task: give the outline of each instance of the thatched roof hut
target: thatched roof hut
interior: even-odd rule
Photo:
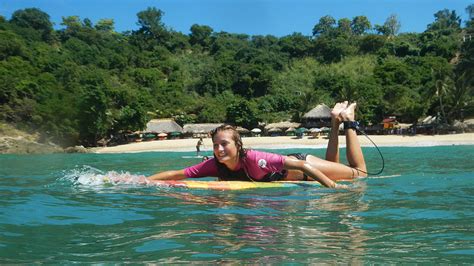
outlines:
[[[204,123],[202,124],[185,124],[183,127],[184,133],[191,134],[201,134],[205,133],[206,134],[210,132],[216,128],[224,124],[222,123]]]
[[[323,104],[320,104],[318,105],[305,114],[303,116],[304,119],[331,119],[331,110],[327,105]]]
[[[183,128],[179,125],[172,119],[152,119],[147,123],[145,132],[154,132],[159,133],[163,132],[165,133],[178,132],[182,133],[183,132]]]
[[[304,121],[304,125],[309,128],[316,127],[330,126],[331,116],[331,110],[327,105],[323,104],[320,104],[315,107],[305,114],[304,114],[302,118]]]

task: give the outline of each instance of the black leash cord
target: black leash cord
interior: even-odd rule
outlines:
[[[375,147],[379,153],[382,161],[382,166],[380,170],[376,173],[374,173],[366,172],[357,168],[355,168],[355,169],[364,173],[368,175],[378,175],[382,173],[385,167],[385,163],[384,158],[379,148],[365,132],[361,130],[358,127],[356,128],[357,132],[362,133]]]

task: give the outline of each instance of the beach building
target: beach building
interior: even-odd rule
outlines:
[[[398,121],[397,121],[395,116],[391,116],[382,120],[383,128],[385,130],[390,130],[395,128],[396,124],[398,124]]]
[[[383,119],[378,128],[379,129],[377,133],[380,133],[380,131],[384,134],[406,134],[410,133],[412,125],[413,124],[407,123],[400,123],[396,118],[396,116],[390,116],[388,117]],[[365,128],[365,131],[369,133],[373,133],[371,129],[372,128],[374,128],[374,126],[370,126]]]
[[[198,124],[185,124],[183,127],[183,132],[186,137],[200,138],[201,137],[205,138],[210,136],[210,132],[216,128],[224,124],[222,123],[202,123]]]
[[[152,119],[147,123],[146,128],[143,135],[146,140],[150,139],[154,139],[159,138],[157,139],[175,138],[179,137],[183,132],[183,128],[172,119]]]
[[[307,128],[315,128],[330,127],[331,125],[331,110],[327,105],[323,104],[319,104],[308,112],[303,115],[302,119],[303,125]]]

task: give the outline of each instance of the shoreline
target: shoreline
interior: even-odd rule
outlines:
[[[459,145],[474,145],[474,133],[462,133],[460,134],[434,135],[416,135],[412,136],[402,135],[368,135],[379,147],[419,147],[436,146]],[[92,153],[129,153],[170,151],[177,152],[187,152],[196,151],[195,147],[198,139],[178,139],[174,140],[160,140],[132,143],[109,147],[98,147],[90,149]],[[245,148],[256,149],[279,149],[302,148],[325,149],[329,140],[325,138],[314,138],[307,136],[301,139],[297,139],[293,136],[288,136],[270,137],[266,136],[264,137],[246,137],[242,138],[243,143]],[[212,150],[212,142],[210,138],[204,138],[204,145],[201,149],[202,152],[207,152]],[[373,147],[373,144],[365,137],[359,134],[359,140],[362,147]],[[339,143],[340,147],[345,147],[345,136],[339,136]]]

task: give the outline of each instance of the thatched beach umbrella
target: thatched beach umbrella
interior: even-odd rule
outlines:
[[[291,128],[288,128],[285,132],[287,136],[293,136],[295,135],[295,131],[296,131],[294,127],[289,127]]]
[[[279,128],[271,128],[267,131],[270,133],[279,133],[283,131]]]
[[[237,132],[239,132],[241,134],[246,134],[250,133],[250,130],[247,129],[239,126],[237,127],[236,128]]]

